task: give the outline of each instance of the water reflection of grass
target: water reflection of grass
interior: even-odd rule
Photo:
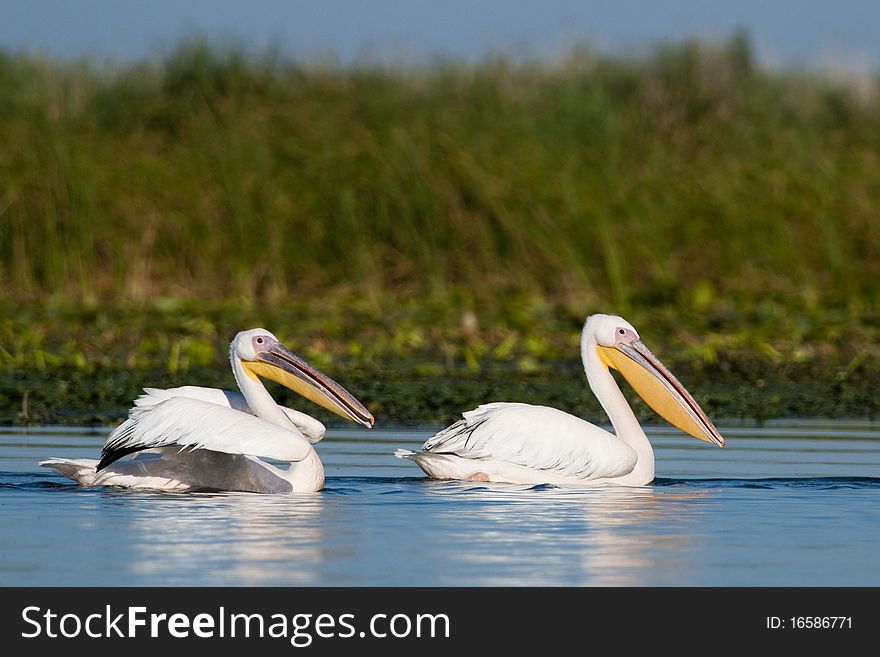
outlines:
[[[94,413],[120,412],[142,383],[229,383],[224,364],[227,341],[239,328],[264,324],[394,419],[438,421],[487,398],[523,398],[591,412],[577,369],[577,335],[585,313],[601,311],[623,313],[712,408],[725,415],[873,414],[878,407],[878,302],[880,298],[880,98],[875,85],[847,86],[813,74],[764,71],[754,65],[745,39],[714,46],[682,45],[631,58],[575,49],[558,64],[518,63],[502,58],[468,66],[446,63],[422,68],[301,66],[273,55],[251,56],[190,43],[159,62],[103,70],[0,53],[0,421],[15,420],[27,392],[29,416],[38,420],[64,420],[63,408]]]

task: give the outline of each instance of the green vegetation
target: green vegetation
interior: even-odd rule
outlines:
[[[0,421],[85,422],[117,418],[142,385],[182,384],[233,385],[225,364],[227,342],[239,328],[264,325],[367,402],[382,422],[441,422],[482,401],[505,398],[549,403],[594,416],[598,413],[579,372],[577,337],[586,313],[609,312],[625,315],[713,413],[731,418],[794,415],[875,415],[880,409],[880,100],[876,81],[858,86],[803,72],[770,72],[755,66],[744,38],[726,44],[666,46],[640,57],[606,56],[578,48],[556,64],[496,58],[473,65],[443,63],[422,67],[300,65],[270,53],[258,56],[187,43],[162,61],[118,68],[59,62],[0,52]]]

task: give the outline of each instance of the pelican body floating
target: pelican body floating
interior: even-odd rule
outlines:
[[[724,447],[724,439],[694,399],[683,386],[641,341],[635,329],[622,317],[597,314],[587,318],[581,337],[581,355],[588,383],[614,427],[614,434],[558,409],[519,403],[490,403],[464,413],[461,419],[430,438],[418,452],[398,449],[396,456],[413,461],[432,478],[536,484],[583,484],[606,483],[634,486],[646,485],[654,480],[654,456],[651,444],[609,370],[617,369],[639,395],[661,416],[676,427],[701,440]]]
[[[259,328],[240,332],[230,344],[230,363],[241,393],[191,386],[163,390],[146,388],[124,422],[112,432],[104,444],[100,460],[51,458],[40,463],[86,486],[106,485],[179,491],[193,489],[263,492],[314,492],[324,488],[324,468],[313,446],[324,437],[324,425],[306,414],[277,405],[259,378],[270,378],[348,420],[370,428],[375,420],[369,411],[343,387],[288,350],[267,330]],[[290,464],[286,470],[261,460],[260,456]]]

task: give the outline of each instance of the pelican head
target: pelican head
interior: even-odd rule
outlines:
[[[724,447],[724,439],[695,400],[678,380],[641,341],[638,333],[632,325],[621,317],[599,314],[588,317],[584,330],[586,348],[594,347],[600,359],[607,367],[618,370],[633,388],[651,408],[670,423],[698,439]]]
[[[372,414],[352,395],[339,384],[290,351],[270,332],[260,327],[239,332],[232,341],[230,348],[230,358],[241,362],[244,372],[255,381],[262,377],[275,381],[328,410],[340,416],[369,428],[375,423]]]

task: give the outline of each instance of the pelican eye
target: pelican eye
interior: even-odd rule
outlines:
[[[621,335],[625,335],[626,331],[624,330],[626,329],[620,328],[619,327],[618,332]]]
[[[257,340],[257,342],[258,344],[262,344],[264,341],[262,337],[258,337]]]

